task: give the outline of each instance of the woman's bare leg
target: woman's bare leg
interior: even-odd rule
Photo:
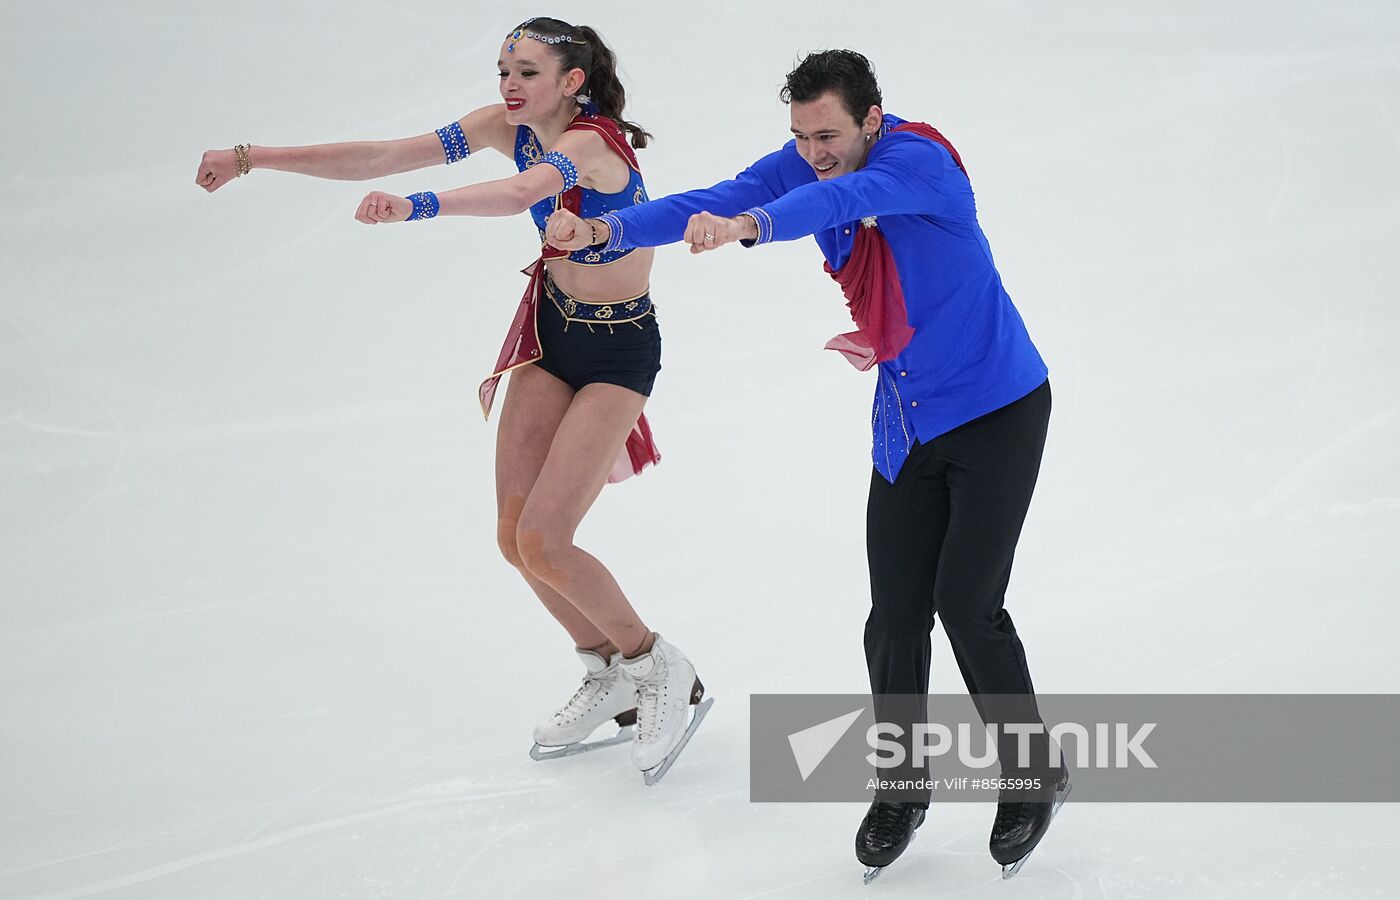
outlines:
[[[573,544],[576,529],[602,489],[619,452],[643,408],[647,397],[617,385],[594,383],[578,391],[558,426],[551,446],[518,517],[517,542],[524,565],[532,575],[568,601],[607,640],[626,654],[633,655],[649,648],[652,637],[605,565]]]
[[[505,559],[518,570],[549,612],[568,632],[578,647],[598,650],[606,659],[614,649],[604,634],[573,604],[527,568],[522,559],[517,538],[520,517],[548,455],[558,429],[575,398],[572,388],[548,373],[531,364],[512,371],[500,421],[495,461],[498,514],[498,544]]]

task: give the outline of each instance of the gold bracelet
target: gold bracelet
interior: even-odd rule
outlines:
[[[240,176],[248,174],[251,170],[251,162],[248,144],[237,144],[234,148],[236,167],[236,176]]]

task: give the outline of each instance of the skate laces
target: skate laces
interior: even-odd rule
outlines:
[[[1034,803],[1029,801],[999,801],[996,817],[993,828],[996,833],[1004,833],[1018,826],[1028,819],[1034,811]]]
[[[906,812],[904,804],[891,802],[877,801],[874,805],[870,815],[871,831],[874,837],[883,843],[891,843],[901,838],[904,828],[904,821]]]
[[[660,702],[660,692],[667,674],[664,662],[656,656],[657,666],[646,680],[640,680],[635,683],[637,695],[637,725],[636,740],[643,743],[648,743],[656,739],[659,730]]]
[[[567,722],[577,718],[582,715],[603,686],[602,681],[591,676],[587,676],[572,697],[554,714],[561,722]]]

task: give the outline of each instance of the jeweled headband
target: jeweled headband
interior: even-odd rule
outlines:
[[[531,18],[507,36],[510,43],[506,47],[508,53],[513,53],[517,42],[527,37],[551,45],[563,43],[570,43],[586,45],[586,41],[566,35],[558,35],[552,36],[542,35],[526,29],[537,18]]]

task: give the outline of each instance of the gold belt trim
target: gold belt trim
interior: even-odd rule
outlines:
[[[640,327],[639,320],[655,313],[647,290],[633,297],[602,304],[587,303],[570,297],[557,288],[552,279],[547,277],[543,283],[546,295],[567,322],[578,322],[590,325],[612,325],[635,323]]]

